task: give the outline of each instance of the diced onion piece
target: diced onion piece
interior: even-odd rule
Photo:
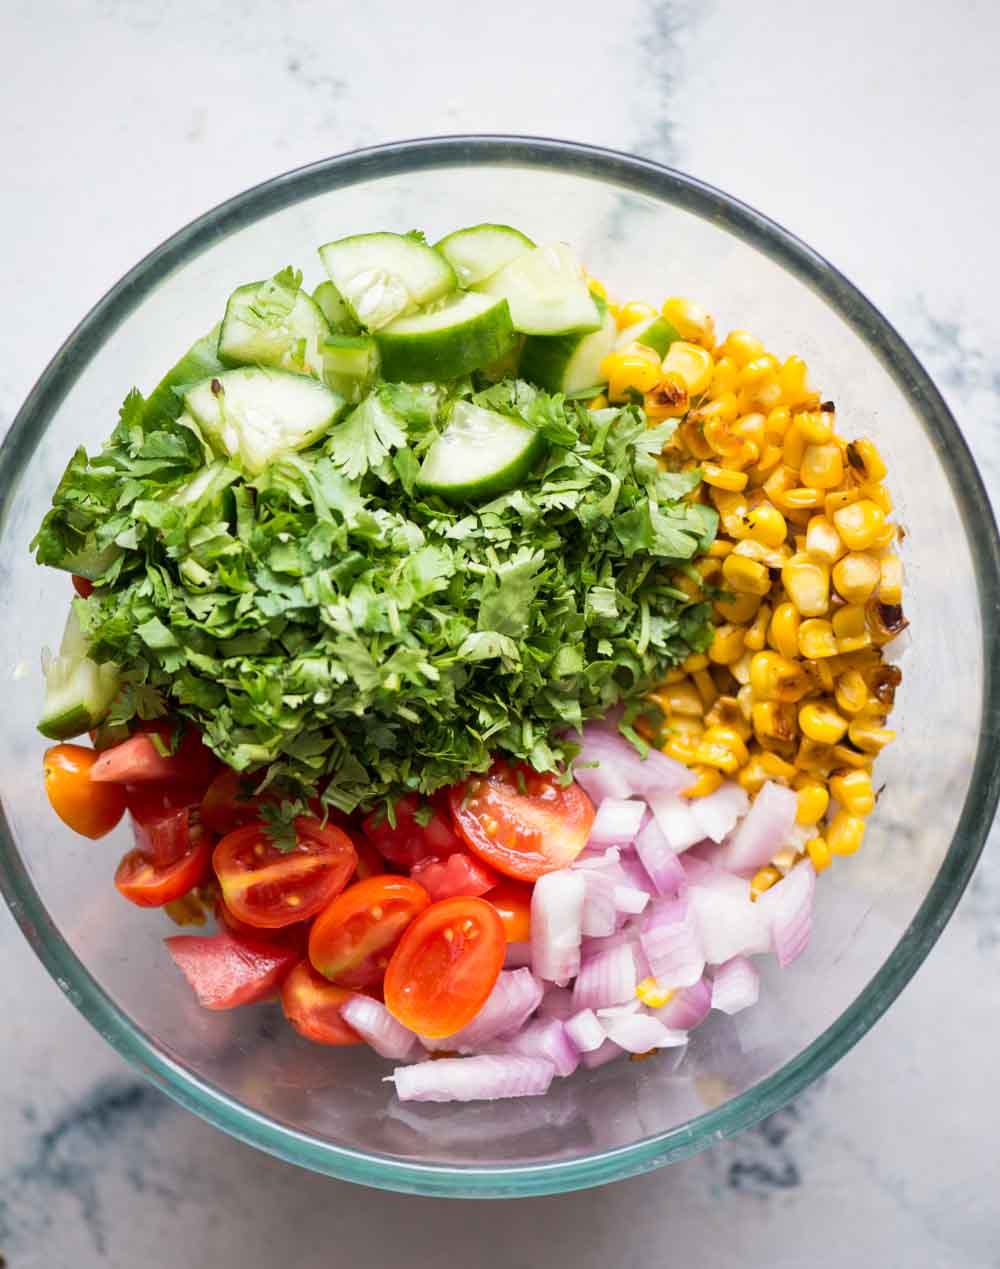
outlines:
[[[781,967],[785,968],[799,956],[807,945],[811,934],[813,901],[815,886],[815,872],[810,860],[804,860],[795,866],[783,879],[761,895],[754,905],[769,925],[771,945]]]
[[[613,887],[614,904],[617,912],[626,915],[638,915],[644,912],[650,900],[650,893],[630,885],[617,885]]]
[[[581,922],[582,934],[587,937],[604,937],[615,932],[617,911],[615,895],[616,888],[614,876],[597,867],[584,869],[585,887],[584,903]]]
[[[574,1014],[572,988],[549,985],[546,989],[541,1003],[537,1012],[540,1017],[552,1017],[564,1020]]]
[[[771,944],[770,922],[758,903],[751,902],[749,885],[742,879],[721,872],[688,889],[688,901],[694,913],[699,936],[706,960],[710,964],[721,964],[737,955],[749,955],[766,952]]]
[[[735,1014],[757,1003],[759,997],[760,981],[758,970],[747,957],[737,956],[724,963],[715,970],[712,986],[711,1007],[729,1015]]]
[[[656,1048],[677,1047],[687,1043],[687,1036],[685,1032],[670,1029],[655,1017],[644,1013],[637,1013],[627,1016],[608,1019],[605,1028],[609,1039],[630,1053],[642,1053]]]
[[[573,1002],[576,1010],[587,1008],[600,1008],[626,1002],[634,998],[637,984],[637,970],[634,952],[630,943],[596,953],[582,964],[573,989]]]
[[[659,826],[668,844],[676,853],[680,853],[704,839],[704,834],[694,815],[691,802],[673,794],[658,792],[650,795],[649,802],[655,821]]]
[[[540,978],[565,986],[579,971],[585,884],[583,875],[579,871],[561,870],[542,875],[534,885],[531,909],[531,936],[534,973]]]
[[[438,1059],[395,1068],[392,1078],[401,1101],[425,1101],[436,1102],[486,1100],[542,1095],[547,1092],[555,1073],[554,1064],[542,1059],[511,1055],[480,1055],[475,1057]]]
[[[361,994],[349,996],[340,1009],[341,1016],[380,1056],[394,1060],[403,1061],[410,1057],[416,1046],[417,1038],[414,1033],[397,1021],[380,1001]]]
[[[583,729],[580,752],[573,764],[573,776],[596,804],[607,798],[647,797],[658,790],[678,793],[691,786],[695,778],[692,772],[682,764],[650,747],[644,760],[633,745],[607,724],[589,723]]]
[[[565,1022],[565,1032],[578,1051],[583,1055],[598,1050],[606,1039],[605,1031],[593,1009],[584,1009],[575,1014]]]
[[[449,1036],[432,1039],[421,1037],[421,1042],[430,1050],[474,1052],[496,1037],[516,1033],[541,1004],[544,992],[542,984],[526,967],[510,971],[502,971],[491,993],[477,1015],[461,1030]]]
[[[741,816],[747,813],[749,802],[748,796],[742,787],[734,781],[725,781],[718,789],[704,797],[695,799],[690,802],[691,811],[703,837],[719,843],[733,830]]]
[[[685,873],[678,856],[668,842],[655,816],[639,833],[635,842],[636,853],[658,894],[669,897],[675,895],[684,881]]]
[[[504,964],[504,968],[510,970],[531,966],[532,960],[532,954],[530,941],[507,943]]]
[[[794,828],[798,802],[796,792],[768,780],[759,790],[745,818],[741,821],[729,840],[724,857],[725,866],[733,872],[749,872],[767,864],[784,844]]]
[[[687,898],[655,901],[646,913],[640,935],[641,946],[654,976],[663,983],[675,987],[688,987],[699,981],[703,973],[706,961],[698,929],[695,913]]]
[[[598,1049],[586,1052],[581,1055],[581,1065],[588,1069],[595,1069],[615,1060],[623,1055],[625,1051],[622,1047],[609,1039],[605,1039],[603,1043]]]
[[[538,1019],[529,1024],[507,1043],[507,1051],[531,1058],[541,1058],[552,1063],[556,1076],[565,1077],[573,1073],[579,1064],[579,1053],[566,1031],[564,1023],[557,1019]]]
[[[678,990],[666,1004],[652,1011],[655,1017],[669,1029],[680,1031],[689,1031],[700,1025],[710,1011],[712,991],[711,984],[703,978],[691,986]]]
[[[613,798],[606,798],[598,805],[589,840],[589,847],[608,846],[632,842],[638,833],[646,811],[646,805],[642,801]]]

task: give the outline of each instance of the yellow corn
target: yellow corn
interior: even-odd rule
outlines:
[[[779,547],[784,543],[787,535],[787,524],[781,512],[769,502],[764,501],[751,509],[745,518],[750,539],[771,547]]]
[[[664,684],[652,694],[657,703],[669,715],[683,715],[698,718],[702,716],[703,710],[701,697],[691,680],[686,677],[681,681],[671,684]]]
[[[775,652],[765,650],[753,654],[750,665],[750,683],[756,699],[760,701],[772,700],[790,702],[799,701],[808,691],[810,686],[808,677],[800,664]]]
[[[832,855],[849,855],[855,853],[861,846],[865,830],[865,823],[863,819],[841,809],[833,818],[826,831],[826,838],[828,847]]]
[[[725,355],[730,356],[741,369],[755,359],[765,355],[764,344],[745,330],[732,330],[727,336],[723,346]]]
[[[647,976],[636,985],[636,995],[643,1004],[651,1008],[659,1008],[665,1006],[675,994],[674,990],[661,985],[655,977]]]
[[[756,873],[750,881],[750,895],[751,901],[755,901],[762,894],[783,878],[779,869],[772,865],[767,865]]]
[[[662,369],[664,373],[676,375],[684,385],[690,397],[698,396],[706,391],[712,382],[713,370],[713,361],[709,351],[695,343],[679,340],[671,344],[662,363]]]
[[[767,641],[772,648],[786,658],[793,658],[799,656],[798,633],[801,621],[798,611],[790,601],[784,601],[775,607],[768,631]]]
[[[856,719],[849,724],[848,737],[852,745],[866,754],[877,754],[883,748],[894,740],[896,734],[894,730],[882,727],[870,719]]]
[[[868,499],[875,503],[887,517],[892,511],[893,505],[890,494],[880,482],[872,481],[863,484],[859,487],[862,499]]]
[[[799,725],[804,735],[820,744],[832,745],[838,742],[848,730],[848,722],[830,706],[822,702],[809,702],[800,708],[798,718]]]
[[[702,478],[708,485],[728,491],[739,492],[745,488],[748,482],[748,478],[745,472],[727,469],[712,463],[705,463],[702,467]]]
[[[660,381],[650,390],[644,394],[643,407],[648,420],[655,422],[668,418],[682,416],[688,408],[689,400],[686,388],[674,375],[662,375]],[[606,397],[603,404],[607,404]]]
[[[824,619],[812,618],[800,623],[797,636],[799,654],[808,659],[815,660],[834,656],[839,651],[832,623]]]
[[[858,670],[849,670],[837,678],[835,694],[837,703],[841,712],[850,715],[855,715],[865,708],[868,700],[868,692],[866,683]]]
[[[691,653],[682,664],[683,670],[688,673],[707,668],[709,663],[706,653]]]
[[[829,565],[833,565],[844,553],[846,549],[832,522],[824,515],[811,516],[806,533],[806,550],[809,555]]]
[[[831,411],[810,411],[800,413],[797,417],[797,425],[803,437],[809,445],[824,445],[833,438],[833,416]]]
[[[799,471],[807,446],[806,439],[801,430],[797,418],[790,425],[785,434],[783,444],[783,460],[786,465],[795,471]]]
[[[816,658],[805,662],[804,667],[812,682],[814,690],[823,694],[832,694],[834,690],[835,680],[830,663],[831,658]]]
[[[828,611],[829,603],[830,571],[828,565],[809,556],[796,554],[782,568],[782,582],[789,597],[803,617],[820,617]]]
[[[752,729],[739,699],[727,691],[719,695],[704,719],[706,727],[730,727],[737,732],[745,742],[751,737]],[[718,669],[713,672],[717,680],[722,677],[723,671]]]
[[[616,315],[616,324],[619,330],[623,330],[641,321],[657,316],[655,308],[649,304],[639,301],[630,301],[619,308]]]
[[[741,657],[727,667],[729,671],[740,685],[746,687],[752,698],[752,689],[749,689],[750,665],[752,650],[747,649]]]
[[[847,449],[847,459],[852,468],[862,473],[866,481],[871,482],[881,481],[887,475],[887,469],[875,444],[867,438],[860,438],[848,444]]]
[[[715,610],[728,623],[741,625],[752,620],[760,606],[761,596],[749,593],[736,594],[730,599],[717,599],[714,603]]]
[[[732,774],[749,760],[748,752],[742,739],[734,729],[722,727],[711,727],[706,730],[696,751],[695,762],[716,768],[727,774]]]
[[[713,767],[701,765],[695,765],[690,769],[695,777],[694,783],[683,791],[683,796],[690,799],[694,799],[710,795],[720,787],[723,781],[723,776],[721,771]]]
[[[770,354],[763,352],[742,363],[737,379],[737,386],[741,389],[751,389],[768,382],[776,382],[780,371],[780,363]],[[738,360],[737,356],[732,353],[734,360]]]
[[[733,433],[744,441],[750,442],[757,446],[758,455],[767,443],[765,421],[765,416],[758,412],[751,412],[741,416],[733,426]]]
[[[782,499],[782,505],[786,513],[806,512],[811,511],[821,505],[821,494],[819,490],[805,486],[797,486],[786,491]],[[790,514],[789,518],[794,520],[794,516]]]
[[[842,743],[834,746],[832,752],[833,766],[866,769],[870,767],[874,759],[873,755],[854,748],[850,745]]]
[[[765,647],[768,629],[771,618],[771,610],[769,605],[762,604],[749,628],[744,632],[744,648],[753,652],[760,651]]]
[[[754,796],[769,778],[761,766],[759,754],[752,754],[749,763],[739,770],[736,776],[737,781],[749,796]]]
[[[646,345],[632,343],[610,354],[601,363],[600,372],[608,381],[608,397],[610,401],[619,402],[627,400],[630,392],[648,393],[660,382],[661,372],[659,355]]]
[[[860,552],[851,552],[837,562],[833,570],[833,583],[838,593],[847,602],[853,604],[864,604],[875,591],[879,584],[881,575],[881,563],[874,556]]]
[[[715,340],[714,322],[710,314],[701,305],[682,297],[671,297],[664,302],[660,314],[671,324],[683,340],[700,345],[710,350],[714,346]]]
[[[765,438],[770,441],[779,445],[783,444],[784,436],[791,424],[791,411],[785,406],[778,406],[767,413],[765,423]]]
[[[714,452],[705,439],[700,427],[690,419],[686,419],[678,427],[674,440],[696,459],[705,459],[713,457]]]
[[[833,515],[834,524],[841,538],[851,551],[863,551],[869,548],[885,525],[885,514],[877,504],[869,499],[862,499],[836,510]]]
[[[787,762],[774,752],[768,751],[760,755],[760,765],[768,778],[783,783],[789,783],[794,779],[796,772],[795,768],[792,764]]]
[[[779,376],[783,404],[791,407],[802,406],[817,403],[820,396],[812,387],[809,382],[807,365],[800,357],[792,355],[782,365]]]
[[[769,474],[762,487],[767,498],[774,504],[783,509],[785,494],[795,486],[796,474],[781,461]]]
[[[833,615],[832,624],[838,653],[851,653],[870,646],[872,640],[866,624],[866,612],[864,606],[849,604],[837,610]]]
[[[798,777],[793,784],[797,794],[796,823],[805,826],[816,825],[824,816],[829,804],[830,796],[826,788],[818,781],[805,777]]]
[[[800,744],[794,760],[797,768],[810,774],[820,779],[826,779],[836,764],[835,749],[804,736]]]
[[[703,706],[703,710],[707,710],[714,702],[718,694],[718,690],[709,671],[706,669],[697,671],[692,675],[692,679]]]
[[[755,702],[752,707],[752,723],[755,736],[764,746],[773,741],[783,745],[794,740],[798,730],[794,706],[789,703],[770,700]]]
[[[723,355],[715,361],[710,389],[712,395],[716,396],[735,389],[739,368],[733,359]]]
[[[831,443],[825,444],[811,444],[807,446],[803,455],[800,468],[800,477],[804,485],[817,490],[829,490],[839,485],[843,477],[843,462],[839,446]]]
[[[834,773],[830,781],[830,792],[832,796],[843,809],[853,816],[864,817],[874,809],[875,797],[870,774],[865,770],[853,769]]]
[[[808,841],[806,849],[816,873],[820,873],[830,867],[832,860],[831,852],[827,843],[823,837],[819,836]]]
[[[734,552],[725,558],[722,567],[722,574],[728,587],[739,594],[765,595],[770,591],[771,581],[768,569],[764,564]]]
[[[902,563],[896,555],[887,555],[880,562],[880,578],[878,588],[880,602],[891,605],[897,605],[901,603],[902,597]]]
[[[587,406],[588,410],[593,411],[606,408],[609,404],[607,396],[603,393],[600,393],[590,400]]]

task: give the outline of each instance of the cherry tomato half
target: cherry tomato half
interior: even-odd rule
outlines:
[[[492,890],[499,880],[498,874],[478,858],[463,850],[452,854],[443,860],[432,857],[419,861],[411,870],[411,878],[425,888],[433,901],[459,896],[479,897]]]
[[[260,817],[259,802],[255,794],[256,781],[253,777],[225,767],[214,776],[204,795],[201,805],[201,812],[204,823],[215,832],[225,834],[238,827],[258,821]]]
[[[515,769],[499,761],[487,777],[474,777],[449,791],[451,808],[458,831],[470,849],[503,874],[527,882],[569,864],[581,852],[589,837],[596,811],[587,796],[575,782],[563,787],[554,774],[539,774],[523,766]]]
[[[357,854],[349,838],[341,829],[308,816],[295,819],[295,846],[286,852],[277,848],[263,823],[256,823],[237,829],[223,837],[215,849],[213,863],[226,904],[236,917],[250,925],[261,928],[277,928],[305,920],[319,912],[346,886],[357,866]]]
[[[309,957],[314,967],[326,978],[343,986],[358,989],[374,985],[382,980],[392,952],[407,926],[431,901],[422,886],[407,878],[382,875],[358,882],[336,897],[317,917],[310,932]]]
[[[79,575],[72,574],[72,584],[77,594],[81,597],[86,599],[93,593],[94,585],[90,580]]]
[[[159,866],[146,857],[139,848],[129,851],[121,860],[115,874],[115,885],[125,898],[140,907],[159,907],[180,898],[204,879],[210,867],[214,838],[202,829],[200,825],[191,827],[189,850],[168,864]]]
[[[302,955],[306,955],[311,924],[308,920],[283,927],[269,929],[266,934],[267,941],[283,946],[292,946]],[[261,938],[261,930],[241,920],[230,911],[220,895],[215,902],[215,916],[220,929],[227,929],[237,936],[255,938]]]
[[[207,788],[219,766],[218,760],[204,744],[195,728],[187,727],[176,753],[161,753],[151,736],[155,734],[168,746],[173,730],[169,723],[158,720],[141,724],[142,730],[120,743],[103,750],[91,771],[91,780],[96,783],[112,782],[133,785],[150,782],[171,783],[197,788],[199,792]]]
[[[63,822],[75,832],[92,839],[97,839],[109,833],[120,821],[127,805],[122,787],[113,785],[102,786],[91,783],[90,772],[99,756],[92,750],[77,744],[58,744],[48,749],[44,755],[43,766],[45,790],[52,808]]]
[[[356,992],[330,982],[315,971],[306,958],[299,962],[284,981],[281,990],[281,1004],[286,1017],[293,1027],[306,1038],[316,1043],[334,1046],[356,1045],[364,1041],[340,1016],[340,1007]]]
[[[272,996],[297,961],[298,953],[292,948],[277,946],[257,938],[238,937],[226,931],[210,936],[176,935],[165,940],[168,951],[194,991],[200,1005],[208,1009],[221,1010],[258,1002]]]
[[[136,848],[157,867],[164,867],[187,853],[195,835],[203,832],[198,809],[197,796],[178,794],[180,805],[172,805],[175,793],[173,789],[153,792],[154,786],[137,795],[126,794],[131,815]]]
[[[497,911],[503,924],[508,943],[529,942],[531,935],[531,912],[532,886],[504,877],[487,895],[487,900]]]
[[[432,904],[409,925],[390,961],[384,979],[385,1004],[399,1022],[424,1036],[438,1038],[453,1034],[472,1020],[492,991],[503,965],[506,949],[503,925],[495,908],[481,898],[457,897]]]
[[[421,859],[433,856],[440,858],[462,849],[462,841],[454,831],[446,797],[439,794],[428,800],[410,796],[403,797],[396,803],[393,812],[394,826],[381,808],[367,817],[363,825],[364,834],[384,858],[405,868],[410,868]]]

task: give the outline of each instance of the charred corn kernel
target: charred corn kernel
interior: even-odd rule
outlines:
[[[833,630],[839,653],[850,653],[870,646],[872,641],[866,625],[866,613],[864,607],[857,605],[845,605],[834,613],[832,620]]]
[[[739,368],[733,358],[723,356],[715,361],[710,388],[711,394],[716,397],[722,393],[734,390],[739,372]]]
[[[636,987],[636,995],[643,1004],[651,1008],[659,1008],[665,1006],[671,999],[675,993],[673,989],[662,986],[655,977],[649,976],[639,982]]]
[[[848,721],[830,706],[821,702],[808,702],[800,708],[798,718],[799,726],[804,735],[818,743],[831,746],[839,741],[848,730]]]
[[[671,715],[683,715],[700,718],[703,712],[701,696],[690,679],[685,677],[681,682],[662,685],[653,694],[654,698],[664,711]]]
[[[801,618],[794,604],[785,600],[774,608],[768,632],[768,642],[778,653],[787,658],[793,658],[799,655],[798,634],[801,623]]]
[[[800,470],[800,476],[804,485],[817,490],[829,490],[840,484],[843,477],[843,463],[840,448],[835,444],[810,444],[806,446],[802,459]]]
[[[858,769],[869,769],[874,760],[874,755],[860,750],[847,743],[842,743],[833,747],[832,756],[833,760],[832,767],[848,767]]]
[[[741,369],[755,359],[765,355],[764,345],[747,331],[741,330],[732,330],[727,336],[723,346],[725,355],[731,357]]]
[[[768,568],[764,564],[733,551],[722,563],[722,575],[727,586],[739,594],[765,595],[770,591],[771,580]]]
[[[750,893],[751,901],[755,901],[761,895],[782,879],[782,874],[778,868],[773,865],[768,865],[753,875],[750,884]]]
[[[759,608],[761,600],[761,596],[748,593],[733,594],[731,599],[717,599],[714,604],[715,611],[728,623],[741,626],[751,621]]]
[[[881,575],[881,564],[874,556],[860,552],[851,552],[838,561],[833,568],[832,578],[835,589],[842,598],[850,604],[864,604],[875,591],[879,584]]]
[[[896,605],[901,604],[902,596],[902,563],[896,555],[887,555],[880,562],[880,578],[878,587],[879,599],[883,604]]]
[[[623,330],[643,320],[657,316],[656,308],[646,303],[638,301],[630,301],[619,307],[616,317],[616,324],[619,330]]]
[[[663,304],[661,314],[677,331],[683,340],[698,344],[711,351],[715,342],[715,333],[714,322],[710,314],[701,305],[682,297],[670,297]]]
[[[797,793],[796,822],[803,826],[817,825],[826,813],[831,797],[823,784],[810,778],[798,777],[792,784]]]
[[[702,703],[703,709],[708,709],[716,699],[718,692],[714,681],[709,671],[707,669],[696,671],[692,676],[694,685]]]
[[[795,487],[796,479],[796,474],[782,462],[771,473],[763,484],[764,492],[771,502],[784,510],[784,498],[787,491]]]
[[[729,538],[741,539],[747,535],[746,519],[750,510],[750,505],[744,493],[709,487],[710,501],[718,510],[724,532]]]
[[[695,778],[693,783],[683,791],[683,796],[690,799],[695,799],[707,796],[714,792],[721,786],[724,777],[721,771],[713,767],[701,765],[695,765],[690,769]]]
[[[775,357],[767,353],[763,353],[744,363],[737,377],[737,388],[743,390],[759,388],[763,384],[777,383],[780,370],[780,365]]]
[[[768,443],[763,448],[756,464],[749,474],[751,485],[763,485],[781,464],[782,451],[779,446]]]
[[[791,411],[785,406],[778,406],[767,413],[765,423],[765,436],[767,440],[783,444],[785,435],[791,424]]]
[[[844,554],[846,549],[833,523],[824,515],[815,515],[810,518],[806,533],[806,553],[828,565],[833,565]]]
[[[715,452],[706,440],[700,426],[692,420],[685,420],[678,428],[675,437],[683,448],[695,458],[700,460],[712,458]]]
[[[831,852],[827,843],[823,837],[819,836],[810,840],[807,844],[806,849],[810,860],[816,873],[820,873],[830,867],[832,860]]]
[[[890,522],[886,522],[883,527],[875,536],[872,541],[870,549],[877,551],[888,548],[893,545],[897,537],[902,531],[895,525]]]
[[[668,756],[687,765],[693,764],[701,737],[672,729],[661,747],[661,751]]]
[[[664,374],[657,385],[644,395],[644,409],[648,419],[654,422],[671,417],[681,417],[688,409],[689,399],[686,387],[677,376]]]
[[[896,734],[894,730],[879,726],[876,720],[862,718],[852,721],[848,730],[848,739],[854,747],[868,754],[875,754],[895,739]]]
[[[827,658],[817,658],[805,662],[804,667],[812,683],[814,690],[822,694],[832,694],[835,686],[835,678]]]
[[[761,764],[761,754],[752,754],[749,763],[740,769],[736,777],[738,783],[751,797],[755,795],[769,779]]]
[[[881,508],[869,499],[862,499],[834,511],[833,518],[834,524],[841,538],[851,551],[863,551],[872,545],[878,534],[885,526],[885,515]]]
[[[811,411],[800,413],[796,419],[798,429],[808,445],[822,446],[830,442],[833,436],[833,416],[831,412],[825,411]]]
[[[861,846],[865,830],[865,823],[863,819],[841,809],[833,818],[826,830],[826,841],[831,854],[843,856],[855,853]]]
[[[702,468],[702,476],[704,481],[711,486],[733,492],[740,492],[745,488],[748,482],[748,478],[745,472],[732,470],[728,470],[713,463],[705,463]]]
[[[829,605],[830,570],[828,565],[809,556],[796,554],[782,568],[781,579],[788,597],[803,617],[819,617],[827,612]]]
[[[706,438],[720,453],[730,449],[734,449],[742,443],[739,438],[733,436],[731,426],[740,415],[737,399],[733,392],[725,392],[706,403],[693,412],[693,418],[702,425]]]
[[[768,751],[761,754],[759,760],[762,768],[768,778],[781,783],[790,783],[796,775],[796,769],[791,763],[787,762],[774,752]]]
[[[721,558],[706,555],[700,558],[695,562],[694,567],[701,576],[704,581],[717,585],[723,562]]]
[[[708,555],[712,557],[722,559],[732,551],[734,547],[734,543],[732,541],[717,537],[708,550]]]
[[[753,651],[748,649],[734,662],[728,667],[730,672],[740,686],[749,688],[750,674],[750,662]],[[749,693],[752,700],[752,688]]]
[[[743,472],[757,462],[760,451],[757,445],[749,441],[742,441],[731,431],[731,435],[735,443],[732,447],[727,449],[725,453],[721,455],[721,465],[724,469],[734,472]]]
[[[727,774],[731,774],[748,761],[749,755],[745,744],[735,729],[723,727],[709,727],[704,733],[696,751],[695,762],[701,764],[714,767]]]
[[[867,482],[859,486],[862,498],[870,500],[876,504],[883,512],[887,516],[892,513],[893,507],[891,496],[886,488],[880,482]]]
[[[607,408],[609,404],[607,396],[603,393],[599,393],[598,395],[591,399],[587,406],[588,409],[592,411]]]
[[[759,701],[752,706],[752,723],[754,734],[763,745],[772,740],[783,743],[794,741],[798,731],[797,721],[794,706],[790,703],[775,701]]]
[[[801,656],[811,660],[820,659],[833,656],[839,651],[832,623],[824,619],[810,618],[800,624],[797,634],[798,650]]]
[[[765,430],[765,416],[757,411],[742,415],[734,424],[732,430],[734,435],[740,437],[743,441],[752,443],[757,447],[758,457],[767,442]]]
[[[753,655],[750,665],[750,684],[758,701],[771,700],[789,702],[798,701],[806,694],[810,686],[808,677],[800,664],[773,651],[764,650]]]
[[[749,538],[770,547],[778,547],[784,544],[787,534],[787,523],[782,513],[768,501],[763,501],[749,511],[746,517],[746,522]]]
[[[783,495],[782,504],[784,510],[788,513],[810,511],[821,505],[821,491],[807,486],[798,486],[790,489]]]
[[[727,623],[715,627],[712,642],[708,651],[709,659],[717,665],[730,665],[739,659],[744,651],[744,630],[742,626]]]
[[[706,727],[731,727],[745,741],[751,737],[752,730],[744,713],[740,701],[727,690],[718,697],[705,716]]]
[[[867,816],[875,807],[875,796],[869,771],[857,769],[835,772],[830,781],[830,793],[840,807],[851,815],[861,817]]]
[[[861,712],[866,706],[868,699],[868,690],[864,679],[857,670],[849,670],[839,676],[836,681],[835,696],[838,706],[841,712],[852,716]]]
[[[867,482],[880,482],[887,474],[887,468],[874,442],[867,438],[860,438],[847,444],[847,460],[852,469],[861,473]]]
[[[828,779],[830,772],[837,764],[834,751],[831,747],[804,736],[800,744],[794,760],[797,768],[823,780]]]
[[[632,343],[610,354],[601,362],[600,373],[607,378],[608,386],[607,394],[610,401],[626,401],[631,391],[642,393],[650,392],[661,380],[660,360],[655,350],[639,343]]]
[[[766,644],[767,633],[772,614],[769,604],[762,604],[753,621],[744,633],[744,647],[754,652],[762,650]]]
[[[663,373],[676,375],[683,383],[690,397],[701,395],[708,389],[712,381],[714,364],[710,352],[697,344],[679,340],[671,344],[662,362]]]
[[[860,500],[861,496],[857,485],[849,488],[832,491],[826,494],[824,500],[824,514],[832,523],[834,514],[839,510]]]
[[[783,439],[783,462],[790,468],[797,472],[800,468],[807,445],[806,439],[802,432],[797,419],[794,419],[788,428]]]
[[[707,668],[709,664],[708,658],[705,653],[691,653],[682,664],[682,668],[685,672],[690,673]]]
[[[800,357],[793,355],[788,357],[781,367],[779,378],[783,403],[790,407],[803,406],[818,403],[819,396],[810,383],[806,364]]]

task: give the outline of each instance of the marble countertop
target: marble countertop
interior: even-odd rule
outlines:
[[[0,428],[5,427],[59,341],[108,286],[145,252],[201,210],[268,176],[330,153],[408,135],[498,130],[568,137],[637,152],[682,168],[759,206],[814,245],[866,290],[923,358],[957,414],[993,493],[1000,491],[1000,439],[995,420],[1000,392],[1000,256],[996,243],[1000,10],[988,0],[919,1],[845,0],[835,5],[623,0],[612,8],[585,0],[511,1],[481,10],[449,0],[351,6],[315,0],[159,0],[6,0],[0,11],[0,147],[6,159],[0,213]],[[721,1268],[865,1265],[927,1269],[1000,1267],[996,1139],[1000,1124],[1000,867],[994,844],[934,953],[883,1021],[818,1085],[753,1131],[672,1168],[595,1192],[509,1204],[455,1203],[381,1194],[298,1171],[219,1134],[145,1085],[87,1025],[44,973],[4,908],[0,918],[0,1263],[11,1269],[208,1265],[226,1269],[331,1264],[432,1266],[441,1263],[515,1266],[687,1263]]]

